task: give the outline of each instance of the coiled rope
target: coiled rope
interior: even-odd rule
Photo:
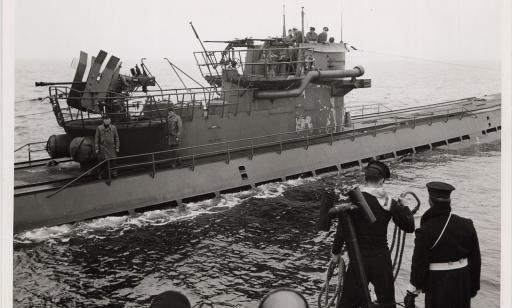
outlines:
[[[329,263],[328,268],[326,272],[326,277],[325,282],[322,287],[319,294],[317,303],[319,308],[327,308],[333,306],[336,300],[340,300],[343,293],[343,286],[344,278],[346,271],[346,267],[344,259],[340,256],[339,262],[337,263],[332,260]],[[335,291],[333,297],[329,300],[329,293],[330,281],[334,274],[336,268],[338,269],[337,274],[338,278]]]
[[[399,229],[397,225],[395,225],[394,229],[392,242],[389,251],[393,253],[393,249],[395,245],[395,239],[396,241],[396,249],[394,249],[394,256],[392,265],[393,273],[393,278],[395,282],[400,270],[404,252],[406,236],[406,232]],[[411,211],[412,215],[416,214],[419,209],[421,203],[419,199],[415,193],[410,191],[406,191],[399,196],[404,199],[408,194],[414,197],[417,203],[417,204]]]

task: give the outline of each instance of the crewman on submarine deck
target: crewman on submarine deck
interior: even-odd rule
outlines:
[[[469,308],[471,304],[471,298],[475,296],[480,288],[481,259],[478,238],[472,220],[461,217],[452,213],[450,194],[455,189],[452,185],[441,182],[431,182],[427,184],[430,208],[422,215],[419,229],[415,232],[415,245],[412,260],[410,280],[411,285],[408,290],[404,302],[406,308],[414,308],[415,297],[421,292],[425,292],[425,308]]]
[[[401,199],[397,200],[392,199],[383,187],[385,179],[390,178],[390,171],[387,165],[378,161],[371,161],[367,166],[365,172],[365,185],[359,187],[377,221],[370,223],[366,222],[364,215],[358,211],[350,213],[352,218],[362,257],[362,262],[368,281],[373,284],[380,307],[395,308],[395,295],[393,273],[391,258],[387,240],[387,231],[389,222],[392,218],[397,227],[411,234],[414,230],[414,218],[410,209],[402,204]],[[344,308],[359,307],[364,303],[364,299],[359,288],[355,269],[350,262],[345,278],[343,291],[339,306]],[[344,241],[341,225],[339,222],[332,249],[333,261],[339,262]]]
[[[181,117],[177,114],[175,112],[174,106],[170,106],[168,110],[167,125],[168,133],[167,138],[168,136],[168,146],[170,150],[176,149],[180,145],[181,141],[182,129],[182,121]],[[171,152],[171,157],[175,159],[172,160],[172,167],[174,168],[177,163],[177,158],[178,154],[176,150]]]
[[[120,148],[120,142],[118,133],[116,128],[111,122],[110,116],[108,114],[104,114],[102,121],[103,123],[96,128],[95,135],[95,151],[99,161],[104,160],[116,158]],[[106,163],[101,171],[99,171],[98,177],[101,178],[103,173],[107,167]],[[111,159],[110,163],[110,167],[116,167],[116,161]],[[112,176],[117,176],[117,169],[112,169]]]

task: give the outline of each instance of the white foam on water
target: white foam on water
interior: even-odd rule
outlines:
[[[51,239],[60,238],[70,234],[73,230],[73,224],[66,224],[64,225],[56,226],[39,228],[23,232],[15,235],[14,240],[15,243],[30,243],[39,242]]]
[[[118,233],[135,228],[141,228],[147,226],[162,226],[179,220],[192,219],[202,214],[213,213],[226,210],[238,205],[250,198],[266,199],[279,197],[283,195],[287,188],[297,186],[319,180],[319,177],[310,177],[291,180],[283,182],[265,184],[250,190],[227,194],[223,194],[216,198],[204,200],[196,202],[187,203],[174,208],[148,211],[137,215],[129,216],[109,216],[76,223],[50,227],[43,227],[23,232],[15,235],[15,243],[37,243],[49,240],[57,240],[62,242],[66,242],[72,237],[81,236],[91,238],[105,238],[105,234],[98,234],[98,232],[111,232]]]
[[[301,178],[290,180],[284,182],[270,183],[259,186],[255,189],[259,192],[252,197],[262,199],[274,198],[279,197],[283,195],[287,188],[292,187],[298,186],[304,184],[316,181],[320,179],[320,177],[310,177],[306,178]]]

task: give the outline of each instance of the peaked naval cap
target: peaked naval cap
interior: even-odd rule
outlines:
[[[429,196],[430,198],[435,201],[443,201],[448,202],[451,200],[450,197],[451,192],[456,189],[453,186],[447,183],[441,182],[437,182],[433,181],[435,182],[430,182],[426,184],[427,190],[428,188]]]
[[[389,167],[385,164],[379,161],[370,161],[367,166],[365,171],[365,175],[368,176],[368,175],[375,176],[386,179],[390,178],[390,171]]]

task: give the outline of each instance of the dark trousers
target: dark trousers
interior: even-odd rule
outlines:
[[[388,251],[381,254],[369,256],[363,256],[363,263],[368,282],[373,284],[379,305],[376,307],[389,308],[395,308],[395,293],[391,259]],[[338,308],[354,308],[363,307],[364,299],[361,289],[357,280],[353,266],[349,265],[345,278],[342,296]]]
[[[425,308],[470,308],[471,304],[470,303],[471,284],[470,273],[468,267],[466,267],[459,269],[444,271],[430,271],[429,273],[428,288],[425,293]]]
[[[108,171],[110,165],[111,171],[111,176],[117,176],[117,169],[111,169],[117,167],[117,161],[116,159],[112,159],[111,161],[110,159],[110,163],[104,162],[97,170],[99,179],[100,178],[108,178],[109,176]],[[101,153],[100,153],[98,157],[99,160],[101,161],[105,159],[107,159],[105,154]],[[116,158],[116,156],[114,156],[110,158]]]

